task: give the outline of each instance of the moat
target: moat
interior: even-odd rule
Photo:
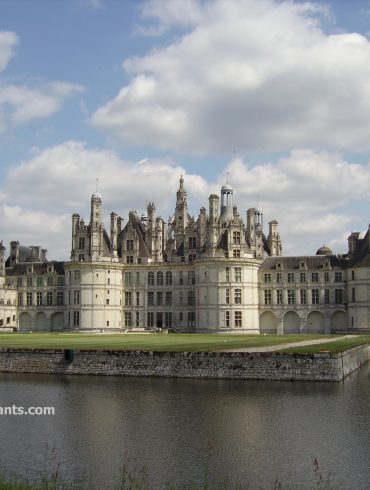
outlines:
[[[55,416],[0,416],[1,469],[35,481],[46,468],[50,473],[58,466],[64,481],[91,481],[98,488],[114,488],[119,480],[120,467],[129,460],[131,468],[146,468],[151,489],[163,488],[167,481],[184,484],[201,483],[208,471],[209,480],[228,481],[228,488],[241,484],[253,488],[270,488],[277,477],[292,486],[310,487],[315,480],[313,460],[319,461],[320,471],[325,478],[330,471],[334,480],[333,488],[365,490],[370,480],[370,416],[370,363],[342,382],[336,383],[312,382],[287,382],[175,379],[33,375],[0,373],[0,406],[55,406]]]

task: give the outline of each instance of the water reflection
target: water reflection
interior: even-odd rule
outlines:
[[[370,365],[341,383],[303,383],[248,381],[55,376],[0,374],[0,406],[56,406],[55,417],[0,416],[0,435],[1,467],[35,479],[44,469],[46,461],[51,469],[57,459],[65,479],[86,478],[87,474],[97,487],[112,488],[117,481],[121,465],[128,460],[136,467],[146,466],[151,488],[163,488],[165,481],[190,482],[202,481],[207,470],[213,478],[227,479],[231,485],[247,481],[252,488],[269,487],[277,476],[290,483],[307,482],[313,478],[313,460],[317,458],[323,471],[332,471],[341,488],[361,490],[367,488],[370,480],[370,415]],[[50,453],[54,446],[56,458]]]

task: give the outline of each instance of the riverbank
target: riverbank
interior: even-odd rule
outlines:
[[[0,349],[0,372],[79,375],[130,376],[190,378],[247,379],[305,381],[339,381],[355,371],[370,360],[370,345],[364,345],[340,352],[292,353],[282,352],[175,352],[143,351],[81,350],[61,349],[20,349],[14,348]]]

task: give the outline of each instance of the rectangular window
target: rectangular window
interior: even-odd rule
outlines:
[[[172,312],[166,312],[165,315],[165,327],[167,328],[171,328],[172,326]]]
[[[78,283],[80,280],[80,272],[79,270],[75,270],[74,273],[74,279],[75,283]]]
[[[342,280],[342,272],[335,272],[335,276],[334,278],[335,282],[341,282]]]
[[[136,319],[136,327],[139,327],[140,325],[140,314],[138,311],[135,313]]]
[[[126,247],[127,251],[132,252],[134,249],[134,241],[131,239],[130,239],[126,241]]]
[[[241,267],[235,267],[234,272],[234,278],[235,282],[241,282],[242,278],[241,277]]]
[[[43,285],[43,278],[39,276],[37,278],[37,287],[42,287]]]
[[[33,283],[32,279],[34,278],[30,277],[27,277],[26,281],[27,287],[32,287]]]
[[[181,307],[184,303],[183,291],[180,291],[179,294],[179,305],[181,305]]]
[[[125,272],[125,286],[127,287],[132,286],[132,273],[130,272]],[[148,283],[149,285],[149,280]]]
[[[46,298],[46,302],[47,306],[52,306],[53,304],[53,293],[49,291],[50,292],[47,292]]]
[[[23,280],[22,282],[22,277],[17,277],[17,287],[22,287],[23,283],[22,285]]]
[[[351,272],[351,279],[354,280],[355,280],[355,272],[353,269]]]
[[[157,292],[157,306],[162,306],[163,304],[163,292],[161,291],[159,292]]]
[[[190,263],[195,261],[196,259],[196,254],[189,254],[189,257],[188,258]]]
[[[188,312],[188,326],[190,327],[195,326],[195,312]]]
[[[271,305],[272,300],[272,296],[271,291],[270,289],[264,291],[264,304],[267,305]]]
[[[233,252],[233,258],[240,258],[240,250],[238,249],[234,249]]]
[[[166,291],[165,296],[165,302],[166,306],[172,306],[172,292],[170,291]]]
[[[242,302],[242,290],[240,289],[235,289],[234,294],[234,300],[235,304],[241,304]]]
[[[288,289],[287,293],[288,305],[291,305],[295,304],[295,290],[291,289]]]
[[[241,241],[240,242],[241,238],[241,235],[239,231],[234,231],[233,234],[233,245],[240,245]]]
[[[130,292],[125,292],[125,306],[132,306],[132,293]]]
[[[64,277],[62,276],[58,276],[57,279],[57,285],[59,286],[63,286],[64,284]]]
[[[352,302],[355,302],[356,300],[355,288],[353,287],[351,291],[351,294]]]
[[[277,273],[276,276],[276,282],[278,283],[282,283],[282,273]]]
[[[64,292],[62,291],[58,291],[57,294],[57,306],[63,306],[64,304]]]
[[[195,305],[195,291],[191,290],[189,290],[188,293],[188,305],[191,306]]]
[[[264,276],[264,283],[271,283],[271,274],[269,273],[265,273]]]
[[[154,306],[154,292],[149,291],[148,294],[148,306]]]
[[[282,305],[283,303],[283,291],[281,290],[277,290],[276,293],[276,301],[277,305]]]
[[[195,284],[195,271],[188,271],[188,284],[191,285]]]
[[[125,327],[131,327],[132,325],[132,317],[131,312],[125,312]]]
[[[140,293],[138,292],[136,292],[136,306],[140,306]]]
[[[189,249],[196,249],[196,237],[189,237]]]
[[[294,273],[288,273],[287,276],[287,282],[289,283],[293,283],[294,281]]]
[[[226,304],[230,304],[230,290],[228,287],[225,291],[225,300]]]
[[[324,292],[324,302],[325,304],[329,304],[330,302],[330,295],[329,291],[330,291],[329,289],[325,289]]]
[[[225,313],[225,327],[230,327],[230,313],[231,312],[227,311]]]
[[[37,306],[41,306],[42,304],[42,294],[41,292],[37,292],[36,295],[36,302]]]
[[[148,312],[147,315],[147,327],[150,328],[154,327],[154,312]]]
[[[313,289],[312,288],[311,293],[312,304],[319,304],[319,289]]]
[[[324,272],[324,280],[326,283],[329,282],[329,272]]]
[[[48,276],[47,279],[47,286],[53,286],[53,278],[52,276]]]
[[[136,272],[136,285],[139,286],[141,284],[140,279],[140,272]]]
[[[79,237],[79,249],[84,249],[85,247],[85,237]]]
[[[23,295],[22,293],[18,293],[18,305],[21,306],[23,305]]]
[[[311,280],[314,284],[315,283],[319,282],[319,276],[318,272],[313,272],[311,275]]]
[[[343,289],[335,289],[335,304],[343,304]]]
[[[300,303],[301,305],[305,305],[307,302],[307,295],[306,290],[302,289],[300,291]]]
[[[73,304],[75,305],[79,305],[80,303],[80,292],[79,290],[75,290],[73,294]]]
[[[106,306],[109,306],[110,302],[110,300],[108,299],[106,299]]]
[[[128,264],[132,264],[133,262],[133,256],[129,255],[126,257],[126,263]]]
[[[80,312],[78,311],[74,311],[73,314],[73,325],[75,326],[79,326],[80,322]]]
[[[26,295],[26,304],[27,306],[31,306],[32,304],[32,292],[27,292]]]
[[[226,267],[225,272],[225,281],[228,282],[230,281],[230,268],[228,267]]]
[[[180,271],[179,274],[179,284],[182,285],[184,284],[183,271]]]
[[[234,326],[237,328],[241,328],[242,326],[242,311],[235,311],[234,322]]]

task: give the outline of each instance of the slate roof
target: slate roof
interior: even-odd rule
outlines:
[[[261,266],[261,270],[279,270],[276,264],[281,264],[281,270],[305,270],[301,268],[301,263],[304,263],[308,270],[322,270],[329,259],[331,268],[344,269],[348,268],[349,262],[347,256],[329,255],[331,256],[301,256],[283,257],[277,256],[265,258]]]

